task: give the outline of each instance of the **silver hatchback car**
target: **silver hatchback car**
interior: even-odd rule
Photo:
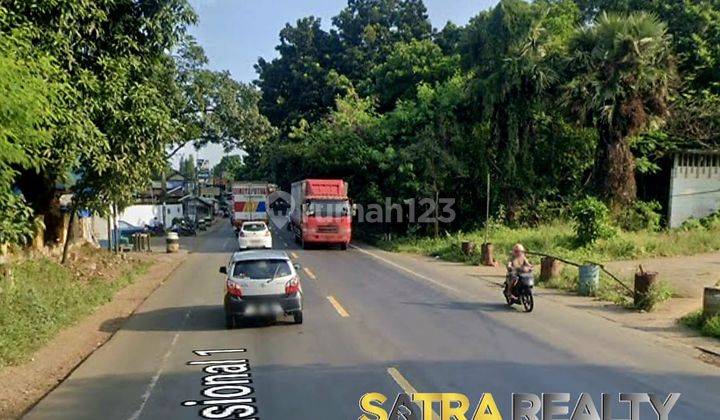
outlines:
[[[266,318],[276,318],[283,315],[291,315],[295,323],[299,324],[303,323],[302,290],[300,278],[297,272],[298,266],[294,265],[286,252],[277,250],[250,250],[233,254],[227,266],[220,267],[220,272],[226,275],[224,306],[227,329],[240,325],[243,319],[259,317]]]

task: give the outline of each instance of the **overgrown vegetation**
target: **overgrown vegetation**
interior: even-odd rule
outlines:
[[[455,198],[456,219],[447,229],[473,230],[483,222],[486,176],[490,173],[491,214],[510,226],[543,224],[568,215],[573,203],[591,195],[607,204],[616,225],[630,231],[657,230],[661,223],[655,200],[667,200],[656,186],[664,157],[682,147],[713,147],[720,144],[720,73],[716,64],[720,59],[720,5],[710,0],[671,3],[652,0],[501,0],[497,5],[474,16],[467,25],[432,30],[422,0],[352,0],[332,21],[332,28],[325,30],[316,17],[306,17],[281,29],[277,59],[258,61],[258,85],[262,93],[261,110],[280,131],[275,139],[247,152],[246,165],[233,166],[240,178],[269,178],[284,188],[302,177],[342,177],[350,182],[352,199],[362,204],[440,196]],[[382,228],[402,235],[418,227],[407,221]],[[601,230],[581,239],[590,242],[602,236]],[[418,233],[434,232],[427,226]],[[637,203],[638,194],[648,203]]]
[[[600,239],[609,239],[616,235],[616,231],[611,222],[608,208],[598,199],[592,197],[588,197],[575,203],[572,208],[572,216],[575,226],[576,239],[580,245],[586,245],[591,244]]]
[[[64,266],[49,258],[34,258],[12,263],[7,266],[15,280],[0,279],[0,367],[16,364],[23,361],[36,350],[53,338],[62,328],[72,325],[111,299],[118,290],[134,281],[136,277],[146,271],[148,264],[136,259],[122,259],[104,251],[96,250],[85,250],[78,259],[68,266]]]
[[[149,183],[151,175],[164,172],[169,156],[186,144],[218,143],[230,149],[264,142],[273,130],[258,109],[259,94],[253,86],[234,81],[227,72],[210,71],[203,51],[185,31],[197,19],[187,0],[122,0],[80,1],[28,0],[0,3],[0,181],[0,243],[25,243],[37,227],[45,243],[54,245],[62,238],[63,216],[57,200],[58,190],[73,193],[72,209],[90,209],[103,214],[108,212],[111,203],[121,206],[131,203],[135,193]]]
[[[509,253],[513,244],[520,242],[530,251],[542,252],[579,262],[589,261],[600,262],[635,259],[645,257],[691,255],[699,253],[720,250],[720,228],[694,230],[676,229],[668,231],[641,231],[635,232],[619,231],[617,235],[608,239],[600,239],[588,245],[580,245],[576,239],[575,230],[571,222],[558,221],[553,223],[530,227],[513,228],[498,224],[492,224],[489,240],[494,244],[496,257],[503,260]],[[484,242],[484,230],[442,235],[438,238],[431,237],[411,236],[403,237],[390,241],[378,240],[378,245],[389,250],[439,256],[445,259],[473,263],[480,263],[480,255],[467,256],[462,253],[461,246],[462,241],[474,241],[479,244]]]
[[[692,313],[680,319],[680,322],[685,325],[698,331],[703,335],[720,339],[720,315],[708,318],[704,318],[701,310]]]

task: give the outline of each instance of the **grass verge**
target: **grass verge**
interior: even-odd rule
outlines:
[[[609,261],[634,259],[644,257],[687,255],[720,250],[720,229],[716,227],[709,229],[685,230],[678,229],[659,232],[642,231],[638,232],[620,232],[613,238],[600,240],[585,247],[577,244],[571,222],[556,222],[532,228],[511,228],[500,225],[493,226],[490,232],[490,241],[495,245],[495,258],[503,262],[514,244],[520,242],[529,250],[553,255],[580,263],[590,261],[600,263]],[[401,237],[390,241],[380,240],[374,243],[379,247],[389,251],[414,253],[440,257],[445,260],[475,264],[481,263],[479,251],[469,255],[463,254],[461,245],[463,241],[472,241],[478,245],[484,242],[484,231],[458,233],[437,238],[425,237]],[[672,297],[672,289],[665,283],[660,283],[653,288],[645,299],[636,306],[627,290],[610,277],[601,273],[598,289],[593,292],[595,297],[629,308],[650,311]],[[578,271],[576,267],[566,265],[559,277],[538,285],[545,287],[571,291],[578,291]],[[624,279],[623,283],[632,289],[633,280]],[[535,264],[539,265],[540,257],[530,256]]]
[[[680,323],[698,331],[703,335],[720,339],[720,314],[710,318],[703,318],[701,309],[688,315],[680,319]]]
[[[634,259],[648,257],[689,255],[720,250],[720,228],[693,230],[674,229],[669,231],[653,232],[648,231],[632,232],[621,232],[613,238],[599,240],[591,245],[583,246],[577,244],[571,222],[557,222],[530,228],[511,228],[503,226],[492,226],[489,239],[494,245],[496,258],[503,260],[509,253],[513,244],[521,242],[528,250],[550,254],[578,262],[592,261],[599,262]],[[408,252],[437,256],[446,260],[478,264],[480,260],[479,252],[469,256],[462,254],[461,245],[462,241],[474,241],[478,246],[484,242],[484,230],[469,232],[462,232],[437,238],[417,237],[402,237],[391,241],[379,240],[376,245],[386,250],[398,252]]]
[[[111,300],[118,290],[134,281],[136,277],[147,271],[150,263],[132,258],[122,259],[105,251],[92,249],[79,250],[81,255],[73,262],[65,267],[46,257],[20,260],[9,265],[14,280],[0,279],[0,367],[17,364],[50,340],[62,329],[73,324],[99,307]]]

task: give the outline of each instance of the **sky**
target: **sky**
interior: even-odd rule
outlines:
[[[190,33],[196,37],[209,59],[210,68],[214,70],[228,70],[236,80],[249,83],[257,78],[253,66],[261,56],[269,61],[276,56],[275,46],[279,43],[279,31],[288,23],[294,24],[297,19],[311,15],[321,18],[325,30],[331,26],[331,18],[347,5],[347,0],[189,0],[199,16],[199,23],[190,29]],[[471,17],[497,3],[497,0],[424,0],[433,27],[442,28],[448,20],[463,26]],[[176,166],[181,156],[191,154],[210,160],[211,165],[216,164],[225,153],[220,146],[211,145],[197,152],[190,145],[178,152],[175,156],[173,165]]]

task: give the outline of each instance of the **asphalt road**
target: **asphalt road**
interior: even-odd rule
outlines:
[[[492,392],[505,418],[509,418],[510,400],[512,392],[572,392],[571,409],[580,392],[589,392],[598,406],[601,393],[638,392],[683,393],[670,418],[679,419],[720,419],[720,369],[694,358],[689,352],[659,344],[650,334],[622,328],[610,321],[540,298],[532,315],[504,306],[499,289],[486,281],[454,278],[445,273],[441,264],[408,266],[406,261],[367,248],[299,250],[284,230],[275,236],[276,247],[288,249],[301,266],[305,304],[304,324],[256,324],[236,330],[225,330],[221,302],[225,280],[217,268],[225,264],[236,245],[232,232],[225,222],[196,240],[186,262],[146,301],[111,340],[92,355],[25,417],[29,419],[171,419],[198,418],[202,405],[184,406],[182,402],[208,401],[203,395],[203,365],[188,365],[192,361],[247,359],[257,419],[356,419],[361,415],[357,400],[367,392],[381,392],[393,400],[400,391],[466,393],[474,407],[483,392]],[[245,349],[245,353],[229,353],[200,356],[192,352],[210,349]],[[614,418],[628,418],[627,409],[618,407]],[[646,405],[643,418],[656,418]]]

